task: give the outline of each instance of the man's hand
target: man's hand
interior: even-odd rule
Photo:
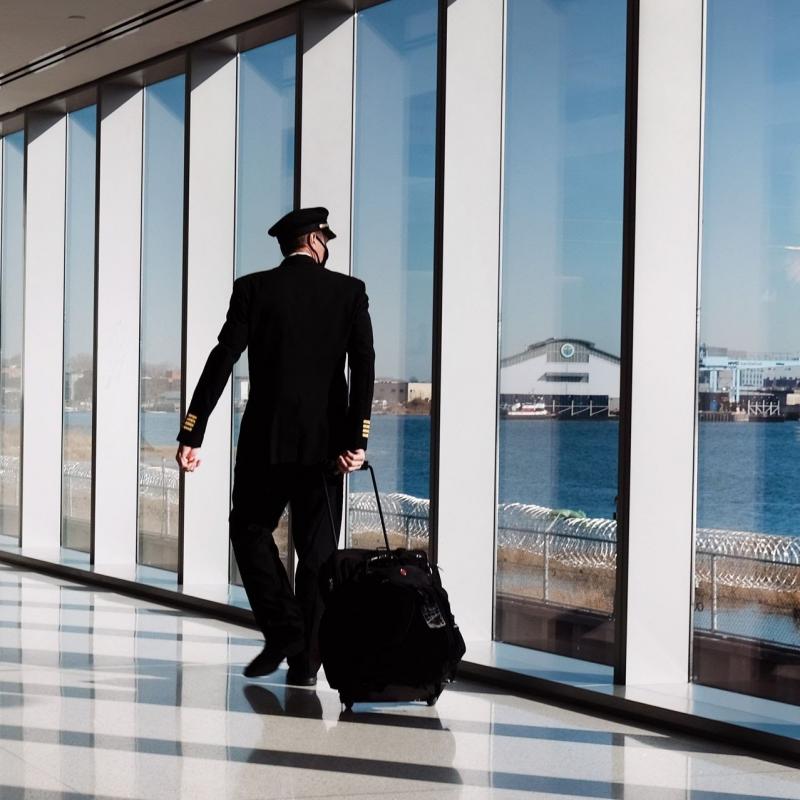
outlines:
[[[347,451],[339,455],[336,462],[337,468],[342,475],[359,470],[365,461],[366,453],[364,449],[359,449],[355,451]]]
[[[194,448],[187,445],[181,444],[178,449],[176,455],[176,460],[181,470],[185,472],[192,472],[200,466],[201,462],[199,456],[200,448]]]

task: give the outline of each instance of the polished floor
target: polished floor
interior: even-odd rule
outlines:
[[[111,798],[326,798],[621,798],[637,800],[800,798],[800,769],[753,758],[711,743],[665,735],[512,696],[482,686],[459,683],[447,690],[434,709],[418,704],[357,706],[354,714],[342,713],[336,694],[322,684],[316,690],[286,689],[282,670],[269,678],[250,682],[241,677],[241,667],[258,651],[259,641],[251,631],[0,565],[0,800]]]

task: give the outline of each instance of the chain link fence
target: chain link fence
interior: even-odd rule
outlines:
[[[800,648],[800,537],[700,528],[696,536],[695,582],[695,623],[698,629],[775,642]],[[527,504],[509,503],[498,505],[498,590],[512,595],[572,607],[612,613],[616,556],[616,522],[608,519],[591,519],[572,512]],[[178,469],[164,464],[160,466],[139,465],[140,503],[146,504],[148,516],[154,521],[148,528],[169,539],[177,538]],[[429,500],[391,492],[380,495],[391,545],[427,549],[429,524]],[[352,541],[360,546],[381,544],[382,540],[376,502],[371,491],[349,494],[349,522]],[[65,513],[89,501],[91,472],[85,463],[77,462],[64,465],[64,493]],[[12,456],[0,457],[0,483],[16,487],[20,460]]]

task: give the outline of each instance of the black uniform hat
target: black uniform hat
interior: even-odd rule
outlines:
[[[324,231],[329,239],[336,238],[336,234],[331,230],[328,224],[328,210],[323,207],[308,208],[298,209],[288,213],[279,220],[268,230],[268,234],[280,240],[298,236],[315,231]]]

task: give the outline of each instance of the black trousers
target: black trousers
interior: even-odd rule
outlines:
[[[288,465],[264,466],[237,459],[229,520],[230,536],[235,556],[249,602],[268,645],[291,647],[300,641],[304,643],[303,653],[289,660],[290,666],[315,674],[321,664],[318,642],[319,624],[324,607],[319,589],[318,572],[336,547],[342,516],[343,478],[324,472],[321,466]],[[291,534],[297,556],[294,592],[272,535],[288,503],[291,516]],[[332,533],[325,491],[326,485],[331,504],[336,534]]]

